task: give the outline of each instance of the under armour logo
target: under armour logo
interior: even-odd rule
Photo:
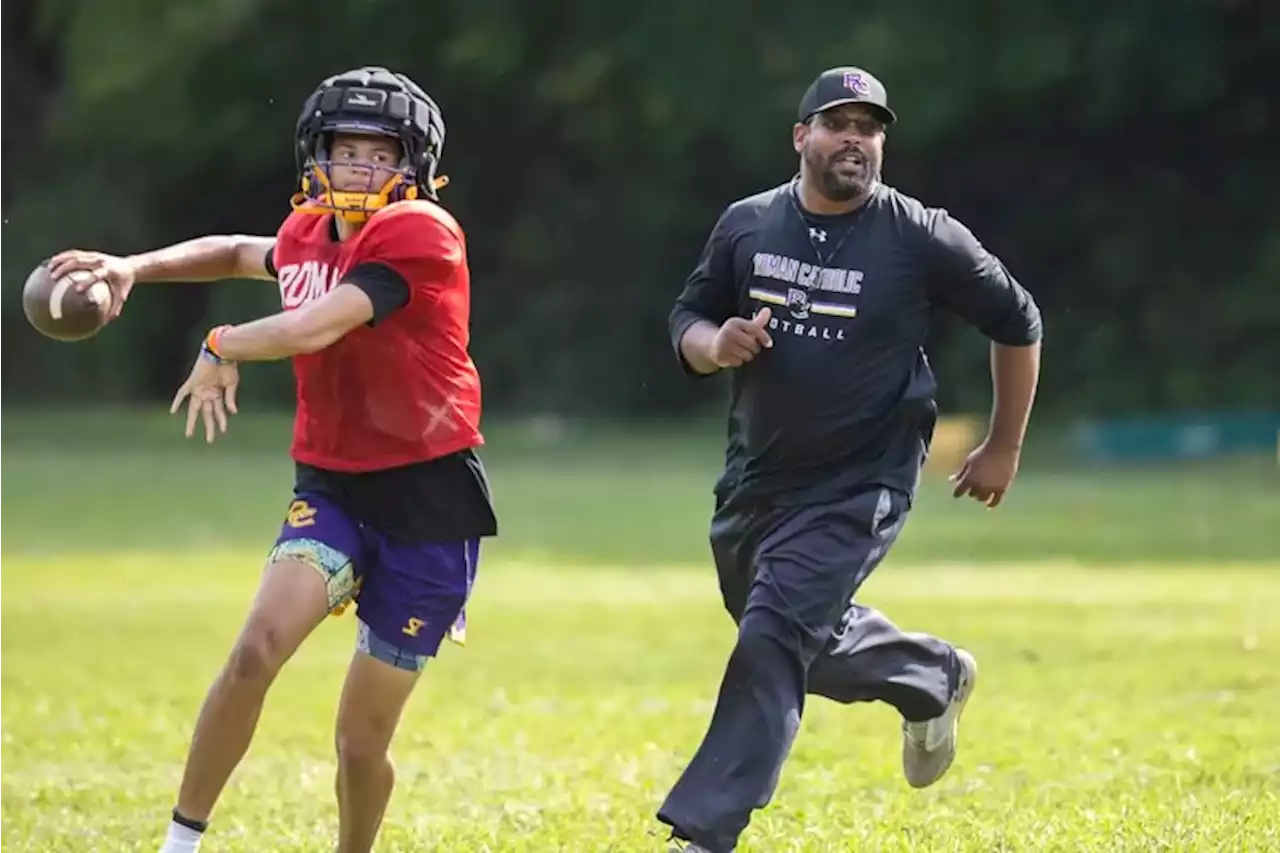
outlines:
[[[827,238],[827,232],[822,229],[811,227],[810,226],[809,233],[810,238],[818,241],[819,242],[826,242]]]

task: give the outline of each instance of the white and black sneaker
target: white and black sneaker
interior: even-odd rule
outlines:
[[[977,664],[971,653],[961,649],[955,649],[960,671],[957,685],[945,711],[939,717],[919,722],[903,722],[903,745],[902,760],[904,776],[913,788],[925,788],[937,782],[950,768],[957,753],[959,720],[976,684]]]

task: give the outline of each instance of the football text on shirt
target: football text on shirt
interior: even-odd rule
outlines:
[[[856,306],[842,301],[835,295],[854,296],[860,293],[863,273],[857,270],[819,266],[782,255],[760,252],[753,255],[753,271],[756,278],[781,282],[790,286],[783,290],[776,290],[766,286],[752,286],[749,290],[749,297],[765,303],[785,307],[793,320],[773,318],[769,326],[795,335],[830,340],[844,340],[843,329],[803,323],[813,315],[850,319],[857,316]],[[830,300],[817,300],[810,298],[814,291],[834,294]]]

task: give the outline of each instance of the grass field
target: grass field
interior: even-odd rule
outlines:
[[[928,481],[899,547],[864,589],[864,598],[908,627],[939,633],[976,652],[982,681],[966,715],[960,757],[947,779],[923,793],[910,790],[899,776],[897,719],[889,708],[812,702],[774,804],[756,816],[741,851],[1280,851],[1280,479],[1273,459],[1177,470],[1049,470],[1029,462],[1007,504],[995,513],[950,499],[943,481]],[[652,813],[701,736],[733,633],[720,607],[704,543],[710,484],[719,466],[719,431],[657,426],[624,434],[602,427],[554,440],[526,428],[493,429],[487,455],[504,529],[484,557],[465,650],[446,648],[416,694],[395,747],[400,777],[379,850],[663,851]],[[155,851],[167,819],[196,709],[233,639],[287,498],[286,422],[240,416],[224,447],[182,442],[176,418],[67,414],[5,419],[3,469],[3,845],[22,851]],[[354,625],[351,615],[329,621],[289,664],[270,697],[257,740],[220,805],[206,851],[330,850],[333,830],[331,728]]]

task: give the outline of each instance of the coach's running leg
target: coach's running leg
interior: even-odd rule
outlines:
[[[940,640],[903,634],[880,616],[856,663],[877,671],[869,676],[854,674],[855,660],[837,660],[831,649],[847,635],[846,606],[896,539],[908,514],[907,497],[890,489],[874,489],[830,505],[787,508],[719,508],[712,524],[712,545],[726,608],[739,624],[739,637],[728,662],[707,734],[657,815],[678,835],[716,853],[733,851],[755,808],[768,806],[803,716],[806,693],[836,694],[844,702],[882,698],[925,718],[945,713],[957,670],[955,651]]]
[[[395,772],[389,748],[404,708],[416,684],[426,658],[403,650],[398,646],[372,633],[366,623],[358,624],[358,649],[351,662],[339,706],[335,740],[338,762],[336,785],[340,819],[338,853],[366,853],[373,848],[394,784]]]
[[[269,687],[282,667],[312,630],[324,619],[328,610],[325,579],[311,566],[291,559],[268,564],[251,611],[228,659],[208,693],[199,714],[181,782],[177,805],[163,853],[189,853],[198,849],[199,838],[224,787],[250,744]]]
[[[908,720],[926,720],[943,713],[953,689],[957,664],[953,648],[946,642],[930,635],[903,631],[879,611],[859,604],[850,604],[829,641],[809,670],[808,692],[846,704],[879,700],[894,706]]]
[[[908,720],[927,720],[942,714],[956,688],[958,661],[951,645],[927,634],[904,632],[873,608],[852,603],[850,599],[834,602],[838,615],[822,649],[807,673],[806,692],[844,703],[883,701],[894,706]],[[741,622],[751,588],[756,579],[758,561],[779,522],[779,512],[756,507],[740,508],[719,506],[712,522],[711,541],[725,607],[736,623]],[[908,516],[904,497],[888,490],[859,493],[834,507],[832,514],[853,526],[854,541],[838,546],[845,551],[814,556],[842,567],[854,593],[880,564],[900,534]]]
[[[902,631],[881,613],[863,605],[851,604],[828,644],[810,667],[808,692],[844,703],[880,700],[894,706],[903,717],[903,772],[909,784],[920,789],[938,781],[952,765],[958,745],[958,721],[976,684],[977,666],[972,655],[928,634]]]
[[[882,613],[850,601],[806,675],[806,692],[844,703],[882,701],[894,706],[902,716],[902,766],[907,782],[918,789],[935,783],[949,770],[957,752],[959,719],[976,685],[977,665],[971,654],[929,634],[902,631]],[[756,578],[756,564],[770,537],[776,513],[759,510],[734,511],[721,506],[712,522],[712,543],[726,608],[736,620],[741,620],[748,593]],[[902,530],[908,515],[902,496],[889,491],[858,494],[842,505],[842,514],[851,520],[867,518],[869,495],[874,495],[873,529],[875,533],[845,547],[854,592],[879,564]],[[839,563],[840,554],[815,555]],[[814,539],[815,548],[824,540]]]
[[[906,496],[887,490],[871,490],[834,504],[717,513],[711,538],[727,607],[739,620],[738,638],[725,671],[709,729],[691,761],[657,814],[677,835],[716,853],[732,852],[753,811],[764,807],[771,799],[803,716],[809,668],[831,637],[849,600],[896,534],[906,510]]]
[[[894,706],[902,716],[902,765],[905,778],[912,787],[924,788],[938,781],[952,765],[958,746],[958,722],[976,684],[977,664],[971,654],[929,634],[903,631],[879,611],[851,601],[829,640],[808,671],[807,692],[847,704],[879,700]],[[884,556],[905,523],[907,515],[904,511],[895,524],[884,531],[877,546],[868,553],[861,576],[865,578]]]

